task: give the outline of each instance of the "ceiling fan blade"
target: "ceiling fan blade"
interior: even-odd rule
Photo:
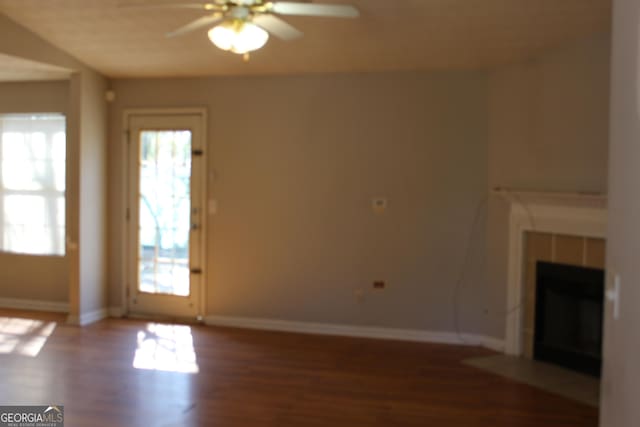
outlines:
[[[275,2],[272,6],[271,11],[278,14],[287,15],[317,16],[326,17],[354,18],[359,16],[359,10],[353,6],[349,5],[319,4],[311,3],[286,2]]]
[[[213,2],[209,3],[140,3],[119,3],[117,7],[119,8],[134,9],[156,9],[169,8],[186,9],[211,10],[211,11],[219,9],[221,6]]]
[[[296,39],[301,37],[303,33],[291,25],[277,17],[269,14],[262,14],[254,17],[252,21],[255,24],[261,27],[270,33],[279,38],[286,41]]]
[[[197,19],[173,31],[166,34],[166,37],[174,37],[183,35],[189,32],[197,30],[203,27],[210,26],[222,20],[223,16],[220,14],[213,14],[211,15],[207,15]]]

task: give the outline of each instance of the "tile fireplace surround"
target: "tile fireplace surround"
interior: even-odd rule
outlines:
[[[524,285],[523,322],[521,337],[523,355],[529,359],[533,359],[533,349],[535,330],[536,291],[536,265],[538,261],[544,261],[575,266],[595,268],[605,270],[605,240],[601,238],[583,237],[529,231],[525,233],[523,260]]]
[[[605,261],[606,211],[606,196],[589,194],[510,191],[502,190],[494,190],[494,194],[504,197],[509,204],[509,242],[508,251],[507,316],[505,350],[507,354],[531,357],[532,353],[534,333],[535,289],[535,266],[537,261],[547,261],[566,264],[604,269]]]

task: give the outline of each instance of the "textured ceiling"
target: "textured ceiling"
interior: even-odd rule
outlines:
[[[71,71],[66,69],[46,64],[2,54],[0,54],[0,82],[15,82],[26,81],[49,80],[64,80],[69,78]]]
[[[205,29],[174,39],[165,39],[164,34],[202,15],[198,10],[153,9],[147,10],[118,8],[119,0],[0,0],[0,10],[14,20],[89,65],[111,77],[155,77],[357,71],[475,68],[497,65],[524,59],[543,49],[551,48],[596,33],[609,31],[612,0],[321,0],[325,3],[349,3],[358,6],[362,16],[356,20],[298,17],[287,17],[287,21],[305,32],[303,39],[285,42],[272,38],[264,49],[254,53],[247,64],[238,56],[218,50],[207,39]],[[167,0],[134,0],[143,3],[158,3]]]

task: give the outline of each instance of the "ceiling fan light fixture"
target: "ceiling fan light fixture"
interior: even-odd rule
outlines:
[[[268,40],[269,36],[268,32],[256,25],[245,20],[237,19],[234,19],[225,21],[211,29],[208,33],[208,37],[215,46],[223,50],[239,54],[243,54],[260,49],[265,45]]]

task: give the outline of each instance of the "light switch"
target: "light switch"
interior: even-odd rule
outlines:
[[[385,212],[387,208],[388,204],[388,200],[386,198],[382,197],[374,197],[372,200],[372,206],[373,212],[377,214],[381,214]]]
[[[218,208],[218,204],[216,199],[209,199],[208,202],[208,214],[211,215],[215,215],[217,212]]]
[[[607,300],[613,304],[613,318],[617,320],[620,314],[620,290],[621,284],[620,275],[616,274],[614,277],[613,285],[612,289],[606,290],[606,296]]]

